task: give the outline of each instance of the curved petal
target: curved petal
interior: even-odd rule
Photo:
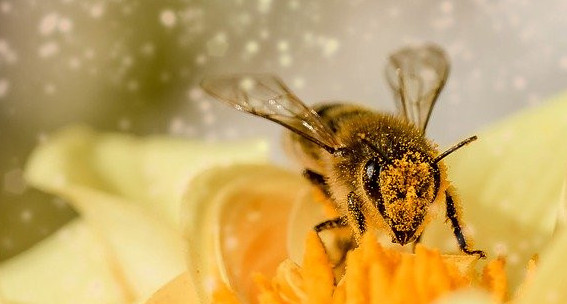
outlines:
[[[252,286],[250,275],[254,273],[262,273],[272,277],[278,264],[286,258],[287,221],[292,205],[298,193],[311,190],[309,185],[296,174],[271,166],[249,165],[234,165],[236,166],[213,168],[196,177],[190,185],[182,206],[184,233],[187,240],[189,269],[197,288],[201,302],[207,303],[216,283],[222,280],[238,292],[241,298],[248,298]]]

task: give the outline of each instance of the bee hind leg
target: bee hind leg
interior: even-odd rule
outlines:
[[[467,254],[471,255],[476,254],[483,258],[487,256],[483,251],[479,250],[470,250],[464,235],[463,230],[459,221],[458,212],[455,202],[449,191],[446,191],[446,213],[447,217],[451,224],[453,229],[453,232],[458,242],[461,251]]]

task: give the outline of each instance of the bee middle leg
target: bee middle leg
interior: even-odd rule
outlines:
[[[325,249],[333,267],[335,278],[339,278],[344,275],[347,252],[356,246],[356,242],[353,238],[352,230],[349,229],[348,236],[346,236],[340,232],[336,234],[333,240],[327,239],[325,242],[322,238],[321,240],[324,244]],[[349,217],[344,215],[327,220],[318,224],[313,227],[317,233],[321,238],[320,232],[333,229],[349,228]],[[314,186],[318,188],[325,197],[332,200],[330,190],[327,184],[324,176],[310,170],[305,170],[302,175],[311,182]],[[360,207],[353,207],[358,205],[349,194],[349,201],[348,205],[352,207],[348,207],[349,213],[353,213],[349,210],[360,210]],[[362,212],[353,211],[360,214],[358,218],[362,217]]]
[[[303,176],[308,180],[323,193],[325,197],[330,199],[331,197],[330,191],[328,186],[326,183],[324,176],[313,171],[308,169],[303,171]],[[348,220],[346,216],[341,216],[322,222],[314,226],[314,230],[318,233],[325,230],[346,227],[348,226]]]
[[[308,180],[316,187],[326,196],[324,197],[330,198],[331,194],[329,188],[327,184],[324,176],[311,170],[308,169],[303,171],[303,176]]]
[[[325,197],[330,199],[331,197],[330,191],[328,186],[323,175],[317,173],[308,169],[303,172],[303,176],[308,180],[323,193]],[[322,231],[331,229],[347,227],[348,225],[348,218],[345,216],[340,216],[335,218],[322,222],[314,226],[314,230],[318,233]]]
[[[320,223],[315,226],[314,229],[317,233],[325,230],[338,228],[347,227],[348,225],[348,220],[346,216],[341,216],[334,218]]]
[[[351,219],[354,224],[353,227],[356,231],[355,233],[358,239],[365,233],[366,229],[366,220],[364,215],[362,211],[362,204],[359,198],[354,192],[350,192],[347,197],[348,201],[347,207],[348,215]]]
[[[462,229],[461,225],[459,221],[457,208],[455,202],[448,189],[446,192],[446,214],[449,221],[450,221],[453,228],[453,232],[458,242],[461,251],[469,255],[476,254],[483,258],[487,256],[483,251],[479,250],[470,250],[464,235]]]

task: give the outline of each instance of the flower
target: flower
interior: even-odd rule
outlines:
[[[266,144],[258,141],[224,144],[208,144],[168,138],[139,138],[117,134],[99,134],[87,128],[73,127],[56,133],[33,153],[26,169],[26,178],[32,186],[64,198],[76,208],[80,217],[29,251],[0,264],[0,301],[8,303],[142,303],[154,293],[149,303],[189,303],[207,299],[214,290],[243,299],[251,299],[258,294],[257,284],[269,290],[273,279],[282,273],[295,274],[304,252],[315,253],[322,251],[304,250],[304,241],[313,224],[325,217],[312,192],[311,187],[294,173],[261,163],[267,159]],[[489,281],[502,282],[498,267],[505,267],[509,294],[515,303],[567,303],[567,289],[562,286],[566,275],[564,257],[567,253],[567,233],[563,231],[564,219],[561,215],[567,198],[561,194],[567,166],[567,147],[562,139],[567,130],[567,96],[562,96],[543,107],[523,113],[478,133],[480,140],[447,159],[450,178],[459,191],[469,235],[475,240],[475,247],[486,251],[493,266],[487,268]],[[444,253],[458,252],[450,230],[439,215],[427,228],[422,241],[427,248],[435,248]],[[446,295],[442,303],[491,303],[491,297],[484,290],[464,290]],[[522,289],[526,266],[536,253],[541,255],[537,267]],[[430,258],[438,260],[435,252],[421,247],[416,253]],[[352,255],[378,251],[361,246]],[[265,279],[252,280],[251,275],[260,272]],[[288,259],[281,267],[289,270],[276,272],[277,266]],[[506,265],[499,264],[499,256],[505,257]],[[316,269],[313,274],[325,274]]]
[[[551,102],[548,106],[522,113],[496,125],[479,134],[481,140],[448,159],[449,175],[459,192],[463,206],[468,233],[475,241],[475,247],[487,251],[488,259],[479,261],[479,266],[484,267],[484,277],[476,286],[487,286],[492,295],[482,291],[464,288],[462,292],[446,294],[445,303],[466,303],[472,299],[474,303],[490,303],[494,297],[502,303],[509,295],[515,303],[531,303],[543,299],[561,304],[567,298],[567,294],[558,285],[558,274],[549,275],[552,270],[566,266],[560,257],[567,245],[560,245],[567,238],[560,229],[561,221],[557,221],[558,212],[565,203],[565,198],[561,194],[565,176],[567,148],[563,147],[562,135],[567,129],[567,122],[563,117],[567,110],[567,104],[563,97]],[[286,191],[274,192],[266,197],[267,201],[282,194],[291,192],[298,193],[299,203],[295,201],[291,216],[291,228],[287,232],[290,252],[288,254],[295,263],[284,262],[279,269],[287,269],[284,273],[272,274],[278,263],[273,264],[270,273],[257,283],[261,292],[251,293],[253,269],[223,272],[222,268],[235,265],[225,265],[227,256],[232,256],[234,251],[223,253],[222,234],[217,238],[221,259],[213,262],[223,274],[221,278],[235,293],[231,293],[223,286],[211,287],[212,279],[203,277],[207,266],[194,259],[190,269],[196,282],[207,281],[203,286],[206,295],[215,289],[230,298],[253,302],[257,298],[266,303],[277,303],[277,296],[297,297],[305,293],[296,274],[306,268],[293,268],[300,264],[301,241],[314,224],[321,220],[321,211],[308,191],[286,187]],[[443,252],[459,252],[451,232],[440,215],[437,221],[427,227],[423,240],[428,248],[438,248]],[[268,179],[251,179],[242,189],[261,188],[270,183]],[[223,196],[226,188],[215,186],[212,196],[202,201],[216,201],[215,195]],[[248,252],[248,260],[262,259],[263,250],[255,248],[252,255]],[[216,173],[208,172],[207,179],[214,180],[225,173],[215,168]],[[258,236],[264,243],[281,242],[279,238]],[[297,280],[294,284],[282,285],[282,277]],[[534,271],[534,256],[541,254],[541,262]],[[246,235],[236,235],[240,237],[253,238],[254,230],[248,229]],[[172,291],[165,288],[154,299],[159,303],[159,295]],[[237,196],[238,190],[230,186],[231,196]],[[225,201],[227,208],[235,208],[230,199]],[[273,255],[274,251],[266,250],[266,255]],[[269,212],[256,214],[260,218]],[[306,215],[316,215],[308,220]],[[182,211],[193,213],[190,208]],[[339,287],[333,292],[341,292]]]

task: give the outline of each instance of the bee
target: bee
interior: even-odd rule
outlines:
[[[454,151],[475,140],[476,136],[469,137],[443,152],[439,152],[436,145],[424,135],[434,105],[446,82],[449,70],[449,61],[443,50],[434,44],[403,48],[391,55],[385,69],[387,80],[394,94],[398,111],[397,115],[373,111],[361,106],[342,103],[327,103],[308,108],[279,78],[270,75],[256,74],[208,77],[202,81],[201,86],[207,93],[239,110],[276,122],[289,130],[284,136],[287,152],[305,168],[304,175],[334,203],[341,216],[323,222],[313,227],[317,231],[350,226],[357,241],[369,228],[382,229],[388,232],[394,243],[405,244],[418,242],[425,225],[430,221],[433,205],[444,204],[447,217],[460,248],[464,253],[485,256],[483,251],[470,249],[464,234],[457,204],[455,190],[448,182],[443,159]]]

